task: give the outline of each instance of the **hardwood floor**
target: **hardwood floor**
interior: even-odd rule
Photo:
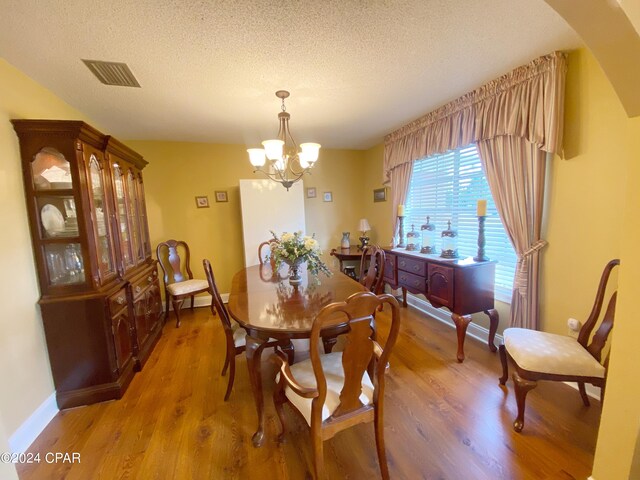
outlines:
[[[28,465],[19,467],[20,479],[155,479],[304,479],[311,454],[309,436],[301,418],[287,409],[288,430],[287,444],[275,443],[279,425],[271,399],[274,368],[266,359],[263,370],[266,390],[266,442],[257,450],[250,441],[257,422],[244,356],[238,356],[235,386],[228,403],[223,401],[227,378],[220,375],[224,357],[224,335],[218,319],[205,307],[191,313],[185,310],[179,330],[169,321],[158,344],[143,371],[135,376],[123,399],[60,412],[30,448],[29,452],[79,452],[81,463]],[[512,430],[516,409],[511,379],[504,391],[497,383],[501,372],[499,356],[469,337],[465,346],[467,357],[463,364],[456,363],[456,331],[410,308],[404,309],[400,337],[393,353],[387,380],[385,411],[385,436],[390,473],[392,479],[557,479],[586,479],[591,472],[601,405],[595,400],[590,408],[584,407],[577,391],[565,385],[542,381],[529,395],[523,434]],[[325,442],[325,467],[328,479],[380,478],[372,425],[359,425]],[[378,315],[379,332],[384,339],[388,319],[384,312]]]

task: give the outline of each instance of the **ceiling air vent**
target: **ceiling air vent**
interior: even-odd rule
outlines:
[[[90,60],[81,59],[84,63],[101,82],[106,85],[133,87],[140,87],[140,85],[129,68],[125,63]]]

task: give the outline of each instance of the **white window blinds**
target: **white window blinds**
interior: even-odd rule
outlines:
[[[451,220],[451,228],[458,231],[458,251],[461,258],[477,255],[478,234],[477,199],[487,199],[487,216],[485,224],[486,256],[498,262],[496,266],[496,299],[510,303],[517,257],[497,212],[475,145],[471,145],[447,153],[424,158],[415,162],[405,209],[406,217],[404,221],[405,236],[413,227],[420,233],[420,226],[425,223],[428,215],[435,226],[438,233],[447,228],[447,222]],[[441,246],[438,242],[437,247],[439,252]]]

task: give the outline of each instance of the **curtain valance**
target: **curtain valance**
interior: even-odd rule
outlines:
[[[555,52],[538,58],[467,94],[391,133],[385,137],[384,162],[384,173],[388,183],[392,169],[421,158],[503,135],[520,137],[532,143],[545,152],[557,153],[561,150],[562,136],[563,98],[567,55],[561,52]]]

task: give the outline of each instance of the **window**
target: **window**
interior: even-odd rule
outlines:
[[[485,222],[486,254],[491,260],[496,260],[496,299],[510,303],[517,257],[497,212],[475,145],[470,145],[447,153],[424,158],[415,162],[405,207],[406,216],[404,225],[405,235],[414,225],[417,232],[428,216],[438,232],[446,229],[449,219],[453,229],[458,231],[458,253],[461,258],[477,255],[478,223],[476,211],[478,199],[487,199],[487,217]]]

